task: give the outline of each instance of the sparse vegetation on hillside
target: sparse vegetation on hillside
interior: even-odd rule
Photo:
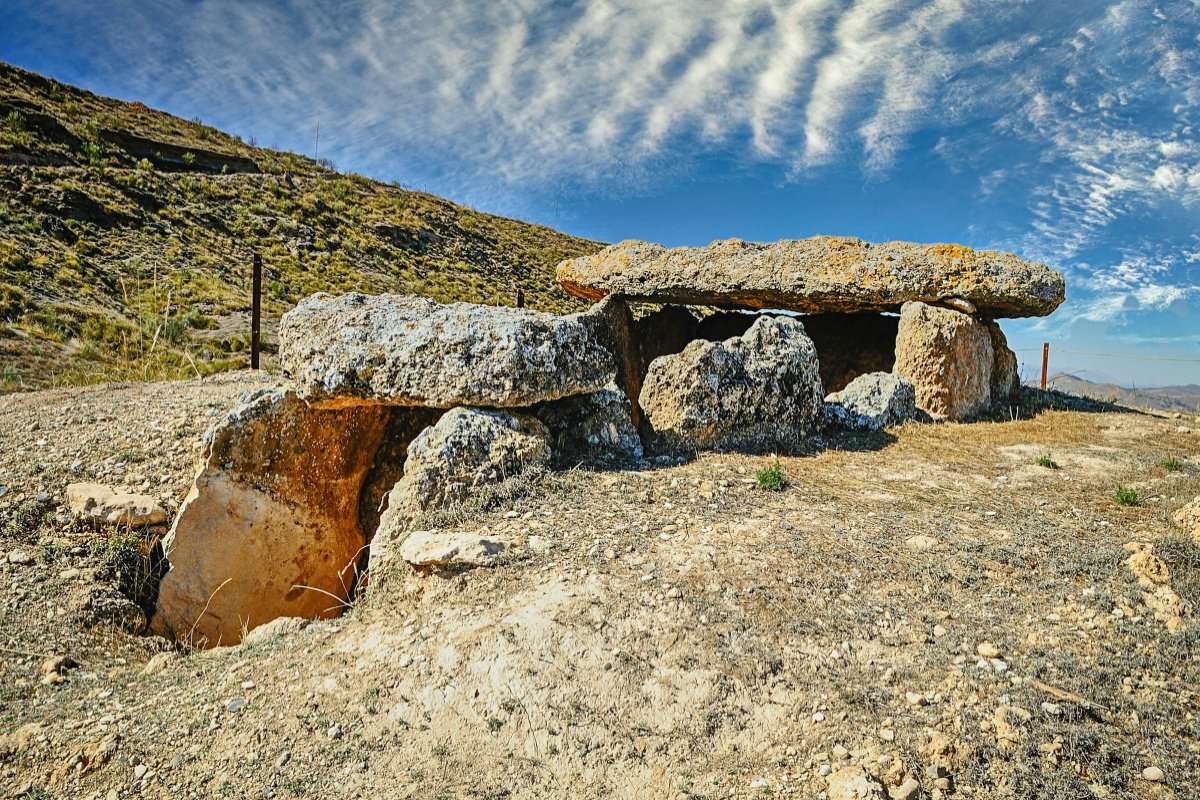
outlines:
[[[255,147],[195,120],[185,120],[132,103],[106,99],[0,63],[0,391],[114,379],[189,377],[245,365],[248,346],[249,264],[255,250],[265,259],[264,302],[268,329],[297,300],[316,291],[410,292],[441,300],[509,304],[520,286],[530,307],[563,312],[580,306],[553,287],[553,270],[559,260],[598,249],[599,245],[534,225],[473,211],[438,197],[335,171],[302,156]]]

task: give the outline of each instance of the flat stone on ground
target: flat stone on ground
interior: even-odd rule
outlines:
[[[166,523],[167,517],[166,512],[152,496],[121,492],[111,487],[95,483],[73,483],[68,485],[66,491],[68,508],[75,520],[99,524],[117,525],[130,528],[138,528]]]
[[[498,539],[473,533],[436,531],[414,531],[406,537],[399,550],[402,559],[415,567],[450,569],[493,565],[507,549],[507,544]]]

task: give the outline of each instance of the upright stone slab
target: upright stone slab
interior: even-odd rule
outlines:
[[[1015,353],[1009,348],[1005,335],[996,321],[990,319],[986,324],[991,341],[993,353],[993,362],[991,378],[991,403],[996,404],[1011,401],[1017,397],[1020,386],[1018,362]]]
[[[1010,253],[974,250],[960,245],[895,242],[873,244],[856,238],[821,236],[763,244],[734,240],[716,241],[706,247],[667,248],[661,245],[634,241],[621,242],[597,253],[561,262],[557,270],[557,282],[572,295],[595,300],[612,293],[647,302],[785,309],[807,313],[895,311],[908,301],[966,300],[988,318],[1049,315],[1064,299],[1065,285],[1061,275],[1042,264],[1027,262]]]
[[[589,329],[595,337],[612,355],[615,369],[614,382],[627,398],[633,399],[638,396],[645,371],[641,364],[641,354],[632,313],[624,299],[615,295],[609,295],[586,311],[577,315],[577,319]],[[629,411],[630,420],[635,429],[640,423],[640,411],[635,403],[631,403]]]
[[[991,403],[991,386],[994,355],[991,336],[986,326],[970,315],[950,309],[914,302],[904,304],[901,312],[896,345],[895,373],[915,385],[917,406],[936,419],[955,421],[967,419],[986,410]]]
[[[292,393],[272,389],[255,395],[206,433],[203,465],[163,545],[170,569],[162,580],[151,631],[168,637],[207,646],[238,643],[244,630],[279,617],[328,617],[340,612],[336,598],[345,598],[353,580],[353,565],[365,543],[358,516],[358,498],[384,432],[390,409],[379,405],[327,410],[312,409]]]
[[[404,530],[414,518],[426,511],[446,508],[469,499],[473,493],[487,486],[498,484],[530,469],[548,466],[551,454],[549,433],[541,421],[529,414],[516,414],[501,410],[460,407],[446,412],[436,424],[426,429],[410,443],[402,476],[388,495],[387,508],[380,521],[380,532],[389,527]]]
[[[789,451],[795,449],[820,426],[823,394],[818,372],[816,351],[801,322],[791,318],[760,317],[744,335],[719,342],[694,340],[680,353],[658,357],[651,363],[639,400],[659,449],[689,452],[705,449],[763,451]]]
[[[349,294],[338,296],[315,294],[284,315],[280,330],[280,361],[284,374],[294,380],[300,397],[325,407],[376,403],[443,408],[458,406],[517,407],[599,390],[614,377],[614,358],[579,315],[558,316],[532,310],[459,303],[443,305],[419,296]]]
[[[553,445],[553,465],[559,468],[570,468],[578,465],[613,466],[635,462],[643,457],[643,448],[638,431],[632,420],[631,403],[619,386],[613,384],[598,392],[547,402],[534,408],[534,413],[549,429]]]

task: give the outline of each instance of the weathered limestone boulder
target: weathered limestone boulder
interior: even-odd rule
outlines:
[[[888,800],[888,796],[881,783],[859,766],[846,766],[831,774],[827,779],[827,795],[830,800]]]
[[[681,306],[667,305],[635,320],[633,334],[637,357],[636,369],[640,377],[636,394],[629,394],[630,400],[640,397],[641,387],[651,363],[660,356],[677,353],[696,338],[698,319],[691,311]]]
[[[1172,520],[1178,527],[1191,534],[1196,541],[1200,543],[1200,495],[1193,500],[1176,510],[1172,515]]]
[[[615,295],[609,295],[586,311],[575,316],[577,320],[587,328],[600,344],[612,354],[615,362],[614,384],[629,398],[634,399],[639,395],[645,368],[641,365],[641,353],[634,331],[635,324],[630,308],[623,298]],[[632,423],[636,428],[640,423],[640,412],[635,402],[631,403],[630,412]]]
[[[579,315],[559,316],[531,310],[460,303],[442,305],[420,296],[348,294],[339,296],[314,294],[283,316],[280,329],[280,362],[284,373],[295,382],[300,397],[323,406],[375,403],[443,408],[458,406],[517,407],[599,390],[614,377],[614,359]]]
[[[838,391],[859,375],[875,372],[890,372],[894,364],[898,317],[874,313],[846,314],[806,314],[799,318],[817,350],[821,380],[827,392]],[[761,314],[732,311],[712,314],[700,320],[694,337],[719,342],[743,334]]]
[[[893,242],[874,244],[855,238],[820,236],[807,239],[763,244],[732,240],[716,241],[706,247],[667,248],[661,245],[635,241],[620,242],[599,252],[559,263],[557,282],[573,296],[596,300],[610,293],[648,302],[786,309],[808,313],[894,311],[908,301],[936,302],[953,298],[967,301],[989,318],[1049,315],[1064,299],[1063,276],[1043,265],[1024,261],[1012,254],[995,251],[977,251],[960,245]]]
[[[916,388],[917,406],[935,418],[955,421],[969,418],[987,409],[991,401],[991,384],[994,355],[990,335],[986,326],[974,318],[958,311],[913,301],[902,306],[896,345],[895,374],[909,380]]]
[[[991,341],[993,353],[993,360],[990,389],[992,403],[1002,403],[1013,399],[1018,395],[1020,384],[1018,362],[1015,354],[1008,346],[1007,340],[998,323],[990,319],[986,324]]]
[[[151,630],[159,635],[209,646],[238,643],[244,630],[279,617],[330,617],[340,610],[329,594],[344,598],[354,578],[351,569],[366,541],[358,522],[358,498],[386,427],[389,409],[378,405],[326,410],[311,408],[289,391],[269,390],[254,394],[206,434],[203,453],[204,463],[163,545],[170,567],[161,584]]]
[[[499,539],[468,532],[429,530],[412,532],[404,540],[399,549],[400,558],[414,567],[430,569],[451,570],[494,565],[508,548],[507,543]]]
[[[445,412],[439,409],[429,409],[417,407],[390,407],[387,425],[380,444],[375,453],[373,464],[361,489],[358,504],[360,528],[369,538],[378,527],[387,496],[403,475],[410,443],[422,432],[436,423]]]
[[[537,406],[533,412],[548,428],[552,439],[553,463],[555,467],[568,468],[581,464],[596,465],[613,465],[639,461],[643,456],[643,447],[637,429],[632,421],[631,404],[621,387],[611,384],[600,391],[554,401]]]
[[[876,431],[911,420],[917,413],[915,388],[911,382],[890,373],[878,372],[859,376],[852,381],[841,391],[832,393],[825,398],[825,411],[827,424],[851,430],[864,431]]]
[[[167,520],[166,512],[153,497],[138,494],[119,492],[109,486],[93,483],[72,483],[67,486],[66,492],[69,511],[75,520],[97,524],[117,525],[133,529],[162,524]]]
[[[655,359],[650,366],[640,397],[643,413],[660,447],[687,452],[705,449],[734,449],[756,451],[793,450],[820,425],[823,393],[818,373],[816,351],[798,319],[759,317],[744,335],[720,342],[692,341],[683,351]]]
[[[406,530],[417,517],[428,511],[447,508],[467,500],[475,492],[530,470],[548,466],[551,457],[550,436],[544,424],[532,416],[504,411],[462,407],[447,411],[436,424],[425,430],[410,443],[402,477],[389,494],[376,536],[395,536],[395,532]]]

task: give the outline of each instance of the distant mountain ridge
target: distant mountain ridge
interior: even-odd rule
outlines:
[[[133,103],[106,98],[0,63],[0,391],[112,379],[193,376],[245,364],[250,300],[247,282],[252,253],[261,252],[265,264],[264,303],[268,327],[297,300],[319,290],[420,293],[436,300],[512,304],[520,288],[529,307],[563,312],[585,306],[556,289],[553,272],[558,261],[596,251],[603,245],[544,227],[475,211],[436,196],[334,171],[331,166],[299,155],[260,148],[195,120],[189,121]]]
[[[1137,408],[1152,409],[1170,412],[1200,413],[1200,385],[1195,384],[1138,389],[1124,387],[1109,383],[1098,383],[1067,373],[1058,373],[1048,380],[1048,387],[1075,395]]]

